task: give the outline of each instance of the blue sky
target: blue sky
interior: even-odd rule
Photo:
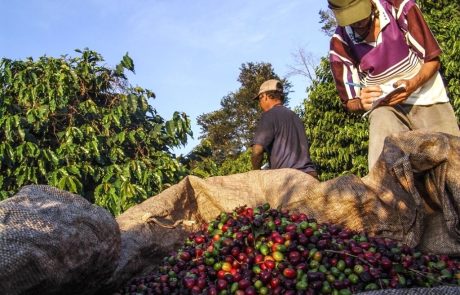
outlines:
[[[241,64],[248,62],[270,62],[278,75],[285,76],[289,71],[289,65],[295,65],[294,53],[300,48],[318,58],[327,54],[329,39],[320,30],[318,10],[327,8],[326,0],[235,0],[229,1],[207,0],[81,0],[77,1],[57,0],[0,0],[2,19],[0,30],[0,56],[15,59],[22,59],[27,57],[75,55],[74,49],[88,48],[99,52],[110,67],[116,65],[127,51],[134,61],[136,74],[129,76],[130,83],[154,91],[157,99],[149,101],[162,117],[170,119],[174,111],[185,112],[190,116],[195,139],[190,139],[187,146],[175,152],[186,153],[197,144],[200,130],[195,117],[220,108],[220,100],[229,93],[237,91],[240,86],[237,80]],[[290,107],[296,107],[306,96],[307,79],[298,76],[289,78],[293,86]]]

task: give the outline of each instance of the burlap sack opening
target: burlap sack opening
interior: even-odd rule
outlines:
[[[94,294],[99,290],[110,291],[109,281],[117,267],[120,251],[120,233],[117,223],[108,211],[92,204],[80,196],[48,186],[35,186],[24,186],[17,195],[0,203],[0,294],[5,295],[28,294]]]
[[[200,225],[213,219],[223,211],[231,211],[238,206],[245,205],[252,207],[268,202],[274,208],[280,207],[309,214],[322,222],[330,222],[343,225],[355,230],[364,230],[370,234],[393,238],[413,247],[418,247],[423,251],[439,254],[460,255],[458,224],[460,193],[460,138],[441,133],[432,133],[424,131],[412,131],[387,137],[384,150],[377,164],[367,176],[362,178],[352,175],[343,176],[324,182],[318,182],[307,174],[291,169],[258,171],[206,179],[190,176],[158,195],[130,209],[117,218],[122,235],[122,255],[116,277],[126,279],[147,271],[159,264],[162,258],[181,245],[188,233],[197,229]]]

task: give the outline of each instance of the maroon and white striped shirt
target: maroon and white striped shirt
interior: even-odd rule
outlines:
[[[375,4],[379,13],[380,31],[375,42],[360,41],[355,40],[353,31],[350,26],[338,27],[331,40],[329,57],[332,71],[341,101],[348,110],[355,111],[363,108],[359,101],[360,89],[346,84],[348,82],[366,86],[381,85],[390,85],[401,79],[409,79],[415,76],[423,63],[440,55],[442,50],[431,32],[414,0],[372,0]],[[412,94],[404,103],[416,105],[430,105],[436,103],[449,101],[441,76],[439,72]]]

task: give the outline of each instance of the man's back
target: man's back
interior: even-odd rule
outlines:
[[[285,168],[292,168],[307,172],[315,171],[314,165],[311,161],[309,154],[309,144],[305,134],[304,125],[298,116],[291,110],[281,105],[278,105],[263,113],[257,127],[254,139],[253,144],[258,144],[263,146],[265,151],[269,154],[270,168],[274,169]]]

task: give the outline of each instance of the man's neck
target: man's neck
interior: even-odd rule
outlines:
[[[274,101],[274,102],[270,104],[266,111],[267,111],[277,106],[281,106],[284,104],[280,101]]]

